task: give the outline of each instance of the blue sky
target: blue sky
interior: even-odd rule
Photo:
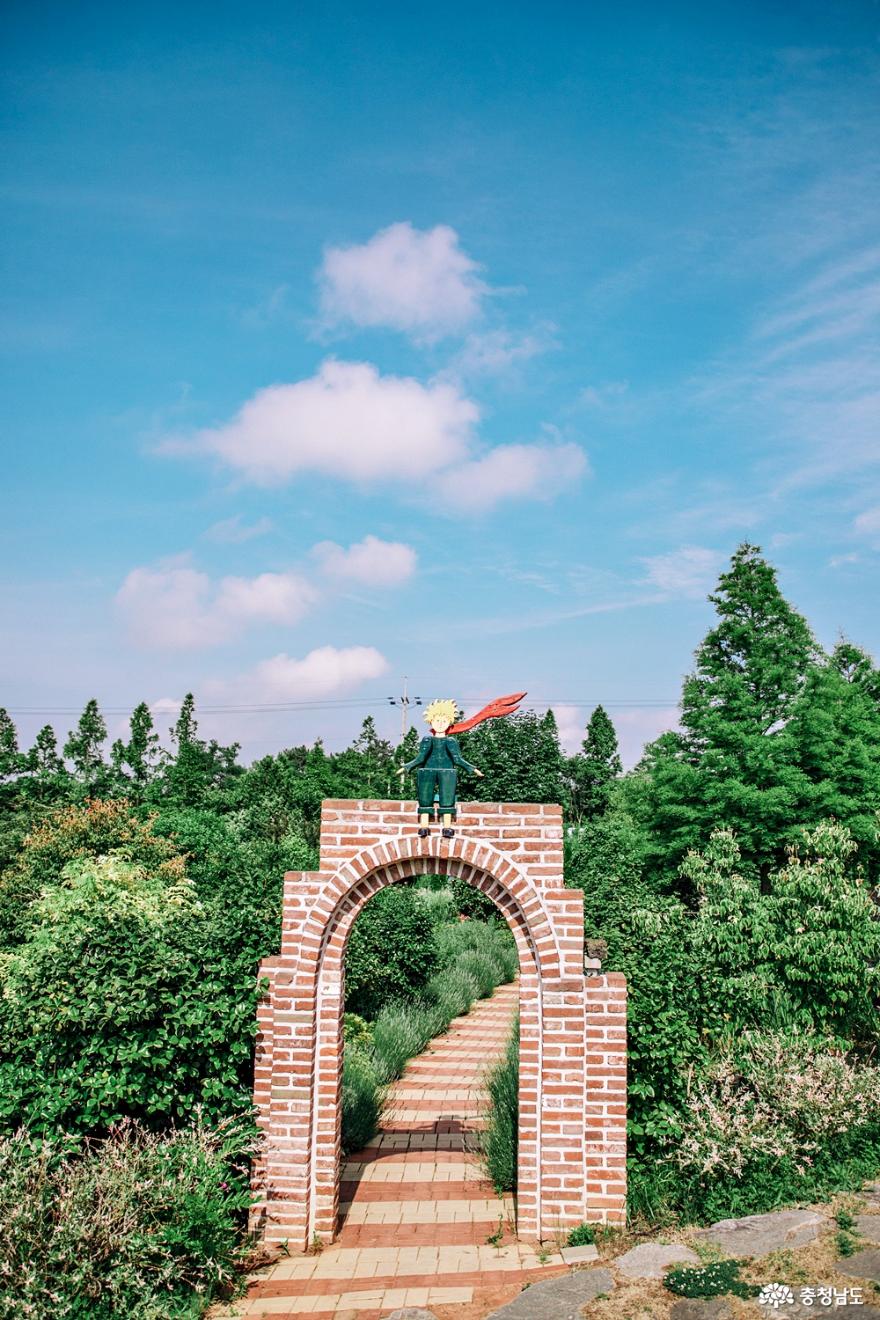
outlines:
[[[704,595],[741,539],[761,544],[826,646],[841,632],[877,653],[880,513],[880,6],[452,4],[440,10],[380,3],[309,6],[5,6],[3,25],[0,359],[3,393],[2,696],[27,738],[48,717],[62,732],[90,695],[119,713],[146,698],[165,716],[188,688],[208,707],[204,729],[242,742],[247,757],[322,734],[331,747],[348,741],[368,712],[390,736],[400,717],[373,703],[401,690],[471,702],[519,688],[556,707],[569,746],[596,700],[608,703],[629,759],[673,717],[682,675],[713,614]],[[337,709],[229,710],[343,701]]]

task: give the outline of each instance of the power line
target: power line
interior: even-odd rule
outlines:
[[[405,716],[408,705],[422,703],[418,698],[356,699],[352,698],[292,702],[198,705],[197,714],[256,714],[327,710],[351,710],[402,705]],[[655,709],[675,707],[679,704],[677,698],[563,698],[535,699],[528,703],[529,708],[544,710],[564,706],[587,709],[600,705],[606,708]],[[80,715],[83,707],[21,707],[7,707],[9,715]],[[111,715],[130,714],[138,703],[124,706],[101,706],[102,713]],[[463,698],[460,703],[464,706],[477,705],[484,697]],[[174,714],[176,706],[168,709],[150,710],[153,715]]]

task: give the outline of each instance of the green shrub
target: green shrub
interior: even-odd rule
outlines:
[[[725,1260],[700,1267],[680,1267],[667,1272],[664,1281],[665,1287],[679,1296],[694,1298],[710,1298],[731,1294],[745,1299],[757,1296],[761,1289],[739,1278],[741,1263],[736,1260]]]
[[[372,1053],[378,1076],[383,1083],[390,1082],[400,1076],[409,1059],[420,1053],[430,1041],[435,1020],[422,1006],[396,1003],[384,1007],[374,1022],[372,1032]]]
[[[567,1238],[567,1245],[570,1247],[576,1247],[595,1244],[596,1240],[596,1231],[594,1225],[587,1223],[582,1223],[570,1231]]]
[[[382,890],[366,904],[353,926],[345,953],[346,1008],[371,1021],[389,1001],[415,999],[439,964],[431,914],[411,886],[393,885]]]
[[[160,1137],[133,1123],[124,1123],[101,1142],[84,1142],[74,1154],[22,1132],[0,1141],[0,1320],[117,1320],[191,1320],[215,1297],[232,1295],[248,1245],[240,1233],[240,1220],[251,1199],[246,1170],[254,1134],[241,1124],[225,1124],[213,1130],[200,1125]]]
[[[458,911],[452,891],[448,887],[436,888],[424,886],[419,882],[413,889],[415,899],[420,908],[427,914],[434,928],[444,925],[450,925],[456,922],[458,918]]]
[[[72,860],[34,906],[25,940],[0,963],[0,1129],[24,1126],[36,1133],[100,1134],[125,1117],[137,1117],[153,1129],[184,1120],[200,1105],[209,1121],[249,1110],[258,991],[249,957],[239,962],[227,951],[216,948],[210,915],[179,868],[149,870],[138,864],[113,856]]]
[[[456,1017],[467,1014],[472,1004],[479,996],[479,984],[472,973],[455,965],[446,968],[443,973],[433,978],[426,987],[426,993],[437,1006],[446,1026]]]
[[[375,1062],[369,1050],[358,1044],[347,1045],[344,1056],[341,1095],[342,1148],[346,1154],[362,1149],[371,1140],[378,1130],[384,1096],[384,1087],[378,1074]]]
[[[500,980],[501,970],[498,961],[493,958],[490,950],[484,951],[473,949],[462,954],[457,961],[456,968],[472,976],[478,988],[478,997],[484,998],[490,995]]]
[[[155,817],[141,821],[125,800],[91,800],[83,805],[66,806],[51,812],[29,831],[15,863],[0,875],[0,947],[14,947],[25,937],[31,922],[34,904],[42,892],[57,883],[65,866],[72,861],[109,856],[141,866],[147,872],[162,875],[171,883],[183,877],[185,865],[181,847],[154,832]]]
[[[343,1037],[345,1045],[356,1044],[365,1047],[369,1046],[372,1041],[372,1028],[365,1020],[355,1013],[345,1013],[343,1019]]]
[[[517,1183],[519,1053],[519,1028],[517,1023],[510,1037],[503,1057],[490,1073],[487,1080],[489,1103],[487,1126],[482,1135],[483,1157],[488,1176],[498,1193],[515,1190]]]

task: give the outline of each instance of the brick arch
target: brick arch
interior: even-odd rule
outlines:
[[[327,1242],[335,1235],[339,1187],[344,949],[353,923],[363,906],[382,888],[428,872],[465,880],[492,898],[515,937],[520,961],[520,1112],[517,1216],[520,1235],[542,1238],[588,1219],[620,1219],[625,1209],[625,989],[622,976],[599,976],[596,964],[585,978],[582,895],[562,885],[562,821],[559,807],[527,804],[462,804],[454,839],[417,837],[414,803],[333,800],[323,803],[319,872],[290,872],[285,879],[281,956],[260,965],[270,989],[260,1006],[254,1099],[267,1140],[253,1180],[258,1199],[251,1222],[268,1236],[305,1250],[315,1233]]]
[[[440,850],[430,853],[414,847],[412,838],[391,840],[380,847],[366,847],[342,868],[326,888],[302,929],[307,948],[316,937],[321,941],[321,958],[326,957],[325,946],[345,912],[360,907],[381,888],[426,874],[438,874],[465,881],[489,896],[502,913],[516,940],[522,963],[524,954],[521,944],[525,940],[535,966],[540,965],[544,976],[559,976],[560,956],[555,930],[535,888],[514,864],[489,844],[452,840]]]

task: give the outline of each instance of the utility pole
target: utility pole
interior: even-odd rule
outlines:
[[[404,739],[409,729],[409,709],[410,705],[420,706],[422,703],[419,697],[410,698],[408,691],[408,676],[404,675],[403,680],[403,693],[399,698],[388,698],[390,705],[401,705],[401,742]]]

